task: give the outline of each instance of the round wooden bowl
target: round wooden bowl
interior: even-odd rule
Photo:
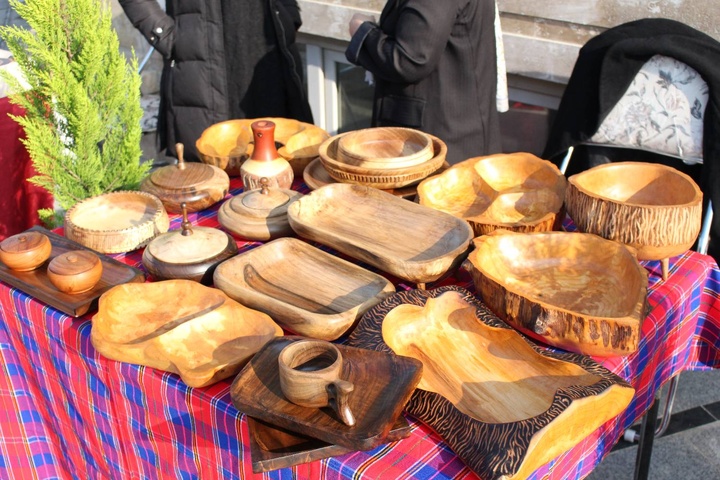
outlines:
[[[53,285],[59,290],[68,294],[77,294],[86,292],[90,290],[97,284],[101,277],[103,269],[102,263],[96,254],[87,250],[77,250],[63,253],[52,259],[48,266],[47,273],[48,278]]]
[[[667,278],[668,258],[687,251],[694,243],[700,231],[702,219],[702,192],[696,183],[688,176],[671,167],[659,164],[634,162],[618,162],[598,166],[570,177],[566,197],[567,212],[581,231],[596,234],[605,238],[618,241],[636,249],[639,260],[663,260],[663,278]]]
[[[18,271],[30,271],[35,269],[42,265],[50,256],[52,249],[52,245],[47,236],[39,232],[31,231],[11,236],[0,242],[0,261],[6,265],[10,269]]]
[[[101,253],[124,253],[143,247],[158,234],[166,232],[169,227],[169,218],[161,201],[154,195],[138,191],[121,191],[104,194],[84,200],[75,205],[66,213],[64,221],[64,233],[67,238]]]
[[[513,153],[471,158],[455,165],[439,174],[423,180],[418,186],[418,203],[452,214],[469,222],[477,236],[483,235],[499,228],[522,232],[559,230],[564,214],[564,200],[567,181],[554,164],[528,153]]]
[[[429,135],[415,129],[399,127],[375,127],[349,132],[338,138],[337,159],[350,165],[372,169],[398,168],[411,167],[425,162],[434,157],[434,150],[432,140]]]
[[[385,190],[399,188],[414,184],[434,173],[443,167],[447,153],[447,145],[437,137],[431,136],[433,147],[434,156],[428,160],[419,164],[407,167],[374,169],[350,165],[338,159],[338,144],[344,133],[326,140],[320,147],[319,153],[322,164],[333,179],[339,182],[357,184]]]

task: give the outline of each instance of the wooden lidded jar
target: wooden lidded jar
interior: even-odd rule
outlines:
[[[79,294],[89,291],[94,288],[102,276],[103,268],[100,258],[94,253],[88,250],[77,250],[66,252],[53,258],[49,264],[47,270],[47,275],[51,283],[59,290],[68,294]]]
[[[142,262],[147,271],[157,280],[180,279],[188,279],[207,285],[211,284],[215,267],[220,263],[236,254],[238,250],[235,240],[227,233],[215,228],[192,226],[188,220],[186,205],[180,204],[183,215],[183,221],[179,230],[175,230],[159,235],[150,242],[143,252]]]
[[[30,271],[35,269],[42,265],[50,256],[52,249],[52,245],[47,236],[39,232],[33,231],[23,232],[7,238],[0,243],[0,261],[6,265],[10,269],[18,271]]]
[[[294,174],[290,163],[278,154],[274,139],[275,123],[268,120],[257,120],[250,125],[253,132],[254,148],[251,157],[242,164],[240,170],[242,181],[246,191],[253,190],[261,188],[261,179],[264,177],[268,179],[269,186],[284,189],[290,189],[294,178]]]
[[[193,162],[185,163],[184,158],[184,146],[179,142],[176,146],[179,163],[158,168],[142,181],[140,189],[159,198],[167,211],[173,213],[181,213],[180,205],[185,202],[188,212],[194,212],[199,211],[209,207],[223,199],[229,191],[230,180],[228,175],[224,170],[209,164]]]

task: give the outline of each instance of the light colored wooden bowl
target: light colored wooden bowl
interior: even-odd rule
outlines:
[[[325,186],[313,191],[290,206],[287,212],[291,227],[301,236],[329,246],[352,257],[363,261],[395,276],[422,285],[437,280],[458,267],[467,253],[473,233],[467,222],[446,213],[408,201],[377,189],[365,186],[338,183]]]
[[[370,169],[378,169],[411,167],[427,161],[434,157],[434,150],[431,137],[427,134],[415,129],[400,127],[375,127],[349,132],[338,138],[337,159],[347,164]]]
[[[573,352],[597,356],[628,355],[637,349],[643,321],[647,312],[647,273],[630,250],[621,243],[603,239],[597,235],[573,232],[518,233],[498,230],[490,234],[475,238],[473,242],[475,247],[463,265],[471,274],[477,291],[485,303],[496,315],[524,333],[541,341]]]
[[[64,220],[64,233],[67,238],[101,253],[123,253],[141,248],[156,236],[167,231],[169,227],[169,218],[161,201],[154,195],[138,191],[120,191],[95,196],[80,202],[67,211]]]
[[[53,285],[59,290],[68,294],[78,294],[86,292],[92,289],[98,282],[102,276],[103,268],[102,263],[96,254],[87,250],[78,250],[66,252],[57,256],[51,260],[48,266],[47,273],[48,278]]]
[[[468,221],[473,228],[476,236],[483,235],[500,228],[523,232],[559,230],[564,216],[564,200],[567,180],[554,164],[528,153],[512,153],[471,158],[455,165],[441,173],[425,179],[418,186],[418,203],[452,214]]]
[[[667,278],[668,259],[687,251],[694,243],[700,231],[702,219],[702,192],[696,183],[688,176],[671,167],[659,164],[634,162],[618,162],[598,166],[570,177],[566,197],[566,206],[568,214],[581,231],[596,234],[608,239],[619,241],[636,249],[638,258],[642,260],[663,260],[663,278]]]
[[[442,168],[445,163],[447,152],[447,145],[437,137],[431,136],[433,147],[434,156],[428,160],[413,166],[396,168],[366,168],[348,164],[338,159],[338,142],[345,133],[326,140],[320,147],[319,152],[321,162],[331,177],[338,182],[362,185],[385,190],[405,187],[417,183]]]
[[[0,262],[4,263],[8,268],[18,271],[31,271],[41,266],[50,256],[52,249],[52,245],[47,236],[39,232],[31,231],[18,234],[9,237],[0,242]]]

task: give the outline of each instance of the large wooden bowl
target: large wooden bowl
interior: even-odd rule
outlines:
[[[642,260],[662,260],[663,278],[667,278],[668,259],[686,251],[693,245],[700,231],[702,218],[702,192],[696,183],[687,175],[671,167],[659,164],[634,162],[618,162],[598,166],[570,177],[566,197],[567,212],[580,230],[621,242],[636,249],[638,258]]]
[[[427,161],[434,157],[434,151],[431,137],[427,134],[415,129],[399,127],[375,127],[349,132],[338,139],[338,159],[350,165],[372,169],[377,169],[411,167]]]
[[[571,448],[604,423],[624,410],[633,397],[634,390],[623,380],[584,355],[550,352],[531,343],[501,321],[469,292],[454,285],[426,291],[414,290],[397,293],[371,309],[365,314],[349,338],[349,345],[373,351],[391,352],[420,360],[423,364],[422,377],[405,410],[431,427],[481,479],[523,479],[539,467]]]
[[[268,117],[257,119],[238,119],[221,122],[208,127],[196,142],[196,147],[203,162],[213,165],[225,170],[230,176],[239,176],[242,163],[251,156],[253,149],[253,136],[250,125],[257,120],[268,120],[275,123],[275,143],[279,144],[278,153],[290,163],[296,176],[300,178],[304,169],[311,160],[317,157],[320,144],[328,138],[329,134],[321,128],[311,124],[295,120],[276,117]]]
[[[496,315],[524,333],[544,342],[573,352],[597,356],[626,355],[637,350],[642,324],[647,312],[647,274],[628,247],[592,234],[563,232],[518,233],[498,231],[474,239],[474,249],[463,266],[471,273],[476,289],[485,303]]]
[[[161,201],[154,195],[138,191],[123,191],[104,194],[81,201],[67,211],[64,220],[64,233],[67,238],[101,253],[124,253],[143,247],[158,234],[166,232],[169,227],[169,218]]]
[[[565,212],[563,206],[566,187],[566,179],[554,164],[528,153],[513,153],[471,158],[455,165],[439,174],[423,180],[418,186],[418,203],[452,214],[468,221],[475,231],[476,236],[483,235],[500,228],[523,232],[558,230]]]

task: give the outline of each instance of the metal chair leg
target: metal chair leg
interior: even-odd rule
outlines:
[[[649,471],[654,438],[655,438],[655,424],[657,419],[658,407],[658,397],[656,396],[650,408],[643,418],[640,431],[640,437],[635,465],[634,476],[634,480],[647,480],[649,476]]]

